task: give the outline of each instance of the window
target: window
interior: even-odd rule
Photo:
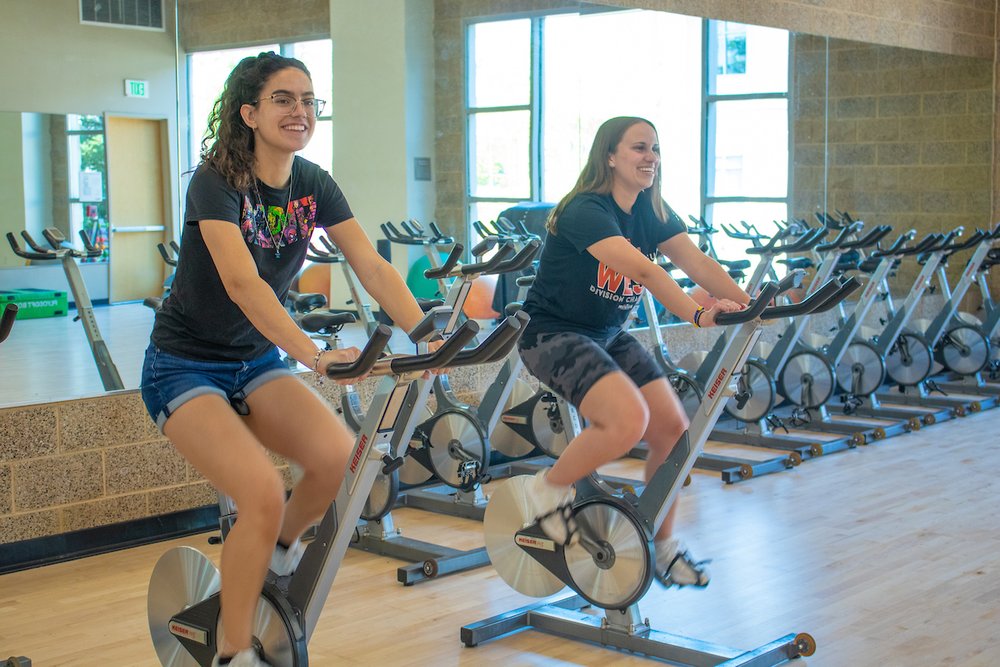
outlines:
[[[772,220],[787,220],[789,161],[788,31],[722,21],[707,20],[705,131],[705,219],[715,225],[728,224],[742,229],[742,222],[756,226],[762,233],[769,234],[773,229]],[[745,252],[746,242],[718,233],[713,241],[721,257],[739,257]]]
[[[310,71],[316,97],[328,101],[323,115],[318,118],[314,135],[306,148],[301,152],[302,156],[332,172],[333,155],[332,106],[332,42],[328,39],[303,42],[276,44],[192,53],[188,57],[189,141],[188,154],[188,165],[195,166],[200,162],[201,144],[207,130],[208,119],[214,104],[220,95],[227,77],[234,67],[244,58],[268,51],[272,51],[301,60]]]
[[[535,128],[532,88],[533,80],[532,33],[536,24],[530,19],[475,23],[469,27],[468,48],[469,75],[467,92],[468,180],[468,202],[469,220],[495,219],[502,210],[519,201],[532,199],[537,191],[534,181],[536,173],[532,166],[531,149]]]
[[[105,149],[103,121],[101,116],[68,114],[66,118],[68,181],[70,230],[69,242],[73,243],[81,230],[87,234],[93,244],[103,248],[103,253],[97,257],[82,258],[82,262],[99,262],[108,260],[108,214]]]
[[[788,175],[788,35],[786,31],[653,11],[617,10],[591,13],[565,13],[474,23],[468,27],[467,150],[469,170],[467,199],[469,220],[492,219],[510,204],[521,200],[558,201],[574,186],[600,122],[616,115],[635,115],[649,119],[657,128],[662,152],[663,196],[684,219],[689,215],[718,223],[760,222],[787,218]],[[642,65],[625,67],[596,44],[627,44],[629,58]],[[745,242],[731,242],[719,233],[716,242],[723,257],[742,257]]]

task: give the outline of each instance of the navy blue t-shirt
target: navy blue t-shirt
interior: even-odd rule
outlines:
[[[203,163],[196,169],[188,188],[184,226],[178,263],[170,294],[157,313],[151,338],[155,346],[171,354],[199,360],[242,361],[257,358],[272,348],[273,344],[259,333],[228,295],[204,241],[198,222],[202,220],[223,220],[239,226],[261,278],[269,284],[279,301],[284,301],[292,281],[303,265],[311,234],[316,226],[329,227],[351,218],[353,214],[340,188],[326,170],[296,155],[288,188],[276,190],[259,181],[247,194],[237,191],[213,168]]]
[[[648,197],[640,195],[630,214],[623,211],[610,194],[582,193],[569,202],[558,218],[555,233],[547,235],[539,263],[537,275],[525,300],[524,309],[531,317],[525,334],[573,332],[599,339],[608,338],[620,330],[630,312],[641,296],[643,286],[601,263],[587,251],[588,247],[601,240],[614,236],[623,236],[644,255],[653,258],[659,244],[687,230],[680,218],[668,207],[668,221],[662,222],[656,217]]]

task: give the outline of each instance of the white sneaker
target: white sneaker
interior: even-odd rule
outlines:
[[[288,576],[294,573],[304,553],[305,549],[300,540],[296,540],[287,549],[279,545],[276,545],[270,561],[269,569],[277,576]]]
[[[695,561],[687,550],[682,546],[677,538],[670,538],[655,542],[656,562],[655,578],[662,584],[668,587],[672,585],[706,587],[710,581],[710,575],[705,566],[709,561]]]
[[[545,535],[561,546],[578,542],[578,525],[572,511],[572,504],[576,493],[572,486],[559,486],[550,484],[546,478],[548,470],[544,469],[538,472],[528,487],[531,498],[535,506],[535,518]]]
[[[255,649],[249,648],[241,651],[234,655],[230,662],[227,663],[228,667],[270,667],[270,665],[259,658]],[[219,667],[219,663],[220,659],[218,655],[213,660],[212,667]]]

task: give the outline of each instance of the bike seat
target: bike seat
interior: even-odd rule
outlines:
[[[814,264],[811,258],[807,257],[790,257],[792,258],[779,259],[778,262],[786,265],[791,270],[812,268]]]
[[[721,259],[717,261],[722,265],[726,267],[731,271],[743,271],[750,268],[751,264],[750,260],[725,260]]]
[[[300,325],[302,329],[308,332],[313,333],[322,332],[320,333],[337,332],[346,324],[356,322],[356,317],[353,313],[345,312],[320,311],[307,313],[300,321]]]
[[[298,293],[294,295],[290,293],[286,298],[286,303],[290,303],[295,312],[300,313],[307,313],[317,308],[325,306],[327,302],[326,296],[318,293]]]

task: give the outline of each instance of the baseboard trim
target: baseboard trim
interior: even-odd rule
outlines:
[[[0,575],[157,542],[219,529],[219,505],[209,505],[167,514],[134,520],[0,545]]]

